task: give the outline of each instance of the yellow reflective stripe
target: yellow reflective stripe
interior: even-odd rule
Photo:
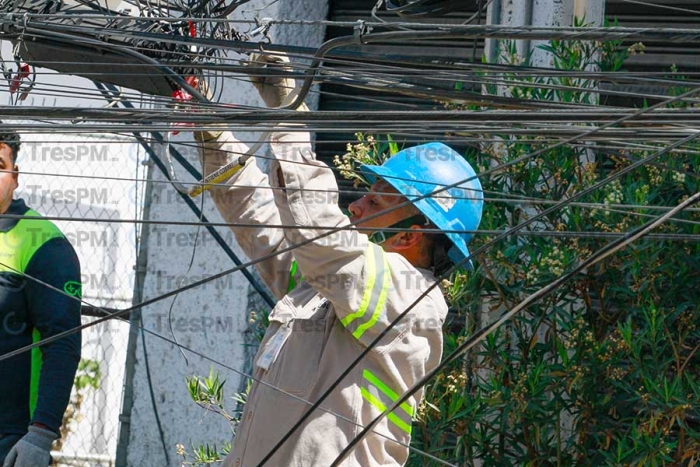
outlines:
[[[382,287],[378,299],[374,308],[374,312],[370,320],[360,326],[353,332],[353,336],[358,339],[360,339],[366,330],[372,327],[379,319],[384,309],[387,296],[391,281],[388,261],[384,252],[380,247],[376,247],[380,249],[380,253],[382,257],[383,267],[381,272],[382,278]]]
[[[399,395],[394,392],[394,391],[378,378],[368,370],[364,369],[363,372],[363,377],[373,385],[376,387],[390,399],[395,402],[399,399]],[[409,403],[403,402],[400,406],[409,416],[413,417],[414,413],[414,410]]]
[[[383,413],[385,412],[387,408],[381,401],[376,398],[365,388],[361,387],[360,389],[363,397],[373,406]],[[411,426],[402,420],[397,416],[393,413],[388,413],[387,418],[398,427],[408,434],[411,435]]]
[[[370,245],[367,250],[366,266],[367,282],[359,308],[356,312],[352,313],[341,319],[341,323],[346,327],[355,320],[363,316],[365,313],[372,297],[372,291],[373,291],[377,273],[376,269],[374,248]]]

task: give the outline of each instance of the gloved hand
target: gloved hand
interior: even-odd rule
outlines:
[[[29,426],[29,432],[17,442],[7,455],[3,467],[47,467],[51,461],[50,451],[53,441],[59,437],[53,431],[35,426]]]
[[[288,97],[296,87],[295,81],[292,77],[272,76],[250,76],[251,81],[258,91],[265,103],[269,107],[279,107],[290,102]],[[258,53],[250,54],[249,66],[272,68],[276,68],[282,71],[291,73],[291,69],[289,66],[289,59],[284,55],[273,55]]]
[[[223,133],[223,130],[214,130],[200,131],[194,130],[194,136],[197,141],[202,142],[207,142],[215,140]],[[207,99],[212,100],[214,96],[212,92],[206,79],[201,78],[198,83],[199,88],[198,89]]]

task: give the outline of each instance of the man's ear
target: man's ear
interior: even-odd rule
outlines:
[[[420,226],[414,224],[409,230],[399,233],[391,238],[391,244],[394,250],[399,251],[409,249],[417,245],[422,241],[424,234]]]
[[[19,187],[18,186],[18,179],[19,169],[18,165],[14,165],[13,170],[13,178],[15,182],[15,188]]]

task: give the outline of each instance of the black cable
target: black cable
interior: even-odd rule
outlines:
[[[307,405],[311,405],[310,401],[282,389],[243,371],[219,361],[211,357],[148,329],[141,325],[136,325],[137,329],[160,339],[180,349],[191,353],[201,358],[224,368],[246,378],[249,378],[284,395]],[[129,321],[123,319],[122,310],[116,310],[87,304],[82,307],[91,310],[91,316],[100,317],[106,317],[119,320],[128,323]],[[398,441],[385,434],[377,433],[378,435],[383,437],[390,441],[403,446],[437,462],[450,467],[458,467],[434,456],[419,449]],[[71,300],[76,300],[82,303],[87,303],[80,298],[71,295],[60,289],[33,276],[25,274],[26,278],[57,293],[67,296]],[[321,408],[322,411],[362,428],[363,426],[342,415],[335,413],[328,409]],[[0,261],[0,266],[6,267],[14,272],[21,272],[10,266],[5,264]]]
[[[286,252],[336,233],[340,229],[336,229],[297,244],[292,245],[249,262],[184,286],[180,290],[175,290],[120,311],[108,317],[97,319],[91,323],[79,326],[10,352],[0,355],[0,362],[40,346],[45,345],[106,321],[106,320],[126,315],[134,311],[170,297],[178,293],[195,288],[246,267],[262,262],[275,256]],[[633,164],[593,186],[572,196],[549,209],[508,230],[492,241],[473,252],[471,257],[479,254],[512,232],[518,231],[557,209],[573,202],[588,193],[622,176],[635,168],[653,160],[681,145],[700,136],[699,132],[672,145]],[[388,212],[408,205],[412,202],[406,201],[386,210],[374,214],[362,219],[364,222],[383,215]],[[465,184],[477,177],[473,177],[445,187],[443,191]],[[391,326],[397,324],[396,320]],[[436,287],[437,283],[430,287]],[[403,317],[399,315],[398,320]],[[389,328],[384,331],[388,332]]]
[[[517,69],[518,73],[522,75],[524,71],[531,70],[537,70],[537,73],[543,73],[550,76],[558,76],[563,73],[569,76],[575,76],[570,72],[561,72],[553,71],[543,68],[497,65],[479,64],[478,69],[503,70],[509,70]],[[599,77],[614,76],[617,82],[638,82],[639,78],[628,77],[635,74],[628,73],[624,76],[602,72],[595,73],[587,72],[586,76],[591,77],[594,75]],[[230,42],[220,41],[216,41],[216,47],[223,49],[234,49],[243,47],[245,51],[253,48],[257,48],[256,44],[237,42],[237,47],[232,47]],[[161,34],[159,35],[154,35],[148,40],[157,41],[163,41],[175,43],[191,44],[193,41],[184,41],[176,39],[168,35]],[[285,46],[273,46],[271,45],[266,47],[268,51],[285,51],[289,54],[298,53],[299,50],[307,50],[302,48],[297,48]],[[666,79],[653,81],[658,84],[666,84],[674,86],[679,85],[678,81]],[[337,61],[327,56],[323,61]],[[110,31],[100,31],[101,34],[110,34]],[[371,56],[365,53],[360,56],[367,58]],[[475,64],[468,63],[463,65],[471,66]],[[392,59],[394,63],[399,63],[396,59]],[[208,42],[207,44],[214,46]],[[340,55],[340,52],[335,53]]]
[[[631,170],[662,155],[679,146],[699,136],[700,134],[696,134],[684,139],[669,147],[634,164],[611,176],[592,187],[581,192],[536,216],[532,218],[509,231],[516,231],[521,229],[558,208],[572,202],[587,193],[602,186],[619,177]],[[209,278],[188,285],[177,291],[167,293],[155,299],[146,301],[123,311],[119,314],[125,314],[129,312],[166,298],[182,291],[191,289],[235,271],[241,268],[233,268],[233,269],[217,274]],[[45,339],[40,342],[25,347],[5,354],[0,356],[0,361],[29,350],[39,345],[43,345],[63,337],[66,335],[77,332],[87,327],[98,324],[105,320],[97,320],[89,325],[80,326],[70,330]],[[313,239],[310,239],[297,245],[293,245],[278,252],[262,257],[255,261],[251,261],[248,265],[265,260],[275,255],[309,243],[318,239],[334,233],[332,231],[325,234],[322,234]],[[505,165],[516,164],[541,152],[540,150],[517,159]],[[479,252],[494,244],[496,242],[508,235],[507,231],[498,238],[482,247]],[[474,177],[469,179],[461,181],[453,185],[444,187],[443,191],[465,183],[477,177]],[[384,332],[388,332],[412,307],[410,307],[388,328]],[[678,99],[686,97],[685,94],[669,100],[669,102]],[[637,114],[620,119],[623,121],[630,119],[638,115]],[[395,207],[395,208],[407,205],[411,202],[407,201]],[[384,213],[382,212],[362,220],[365,221],[371,217],[375,217]],[[600,129],[596,129],[584,134],[592,134]],[[655,107],[653,106],[648,109],[641,110],[640,114]],[[485,175],[494,171],[489,170],[480,175]],[[276,451],[280,445],[279,443],[273,450],[272,453]],[[295,427],[286,435],[290,436]],[[473,252],[472,256],[479,253]],[[434,288],[437,283],[430,287]],[[326,397],[330,392],[326,392]],[[355,364],[360,361],[357,359]],[[359,358],[363,358],[363,354]],[[320,400],[317,404],[321,404]],[[383,335],[378,338],[381,339]],[[416,301],[413,306],[418,302]],[[306,416],[311,412],[309,411]]]
[[[160,418],[151,377],[146,341],[143,327],[141,327],[141,335],[145,369],[151,402],[153,409],[158,430],[162,446],[166,460],[165,466],[170,467],[170,459]]]
[[[190,197],[178,191],[178,194],[199,219],[198,225],[206,224],[207,230],[217,242],[235,265],[240,266],[242,262],[220,235],[209,222],[202,209],[198,209],[196,205]],[[241,271],[248,281],[268,305],[272,308],[275,306],[275,301],[248,270],[244,268]],[[134,133],[134,136],[151,158],[159,169],[168,180],[172,181],[170,176],[166,167],[150,146],[143,139],[140,134]],[[196,179],[201,179],[202,175],[174,148],[168,146],[168,150],[183,167]],[[153,139],[161,143],[163,142],[163,136],[152,131],[151,135]],[[121,100],[120,103],[127,108],[134,108],[133,104],[128,101]],[[97,89],[105,89],[100,84]]]
[[[253,262],[243,263],[235,254],[216,230],[211,225],[207,225],[207,229],[212,236],[219,244],[236,265],[236,268],[231,269],[230,272],[241,271],[249,282],[270,307],[273,308],[276,303],[262,287],[247,269],[247,268],[257,263]],[[208,218],[198,209],[196,205],[189,196],[178,191],[178,194],[193,212],[197,216],[200,218],[201,222],[209,224]],[[154,162],[163,173],[168,177],[167,170],[164,164],[156,154],[148,147],[147,151]],[[189,289],[183,287],[183,291]],[[217,278],[222,276],[216,275]]]
[[[460,267],[467,264],[470,260],[493,246],[512,232],[521,230],[535,222],[607,184],[667,153],[673,148],[681,145],[700,137],[700,133],[690,136],[660,151],[624,168],[592,186],[572,195],[566,199],[506,231],[476,250],[445,273],[440,276],[445,278]],[[272,449],[256,466],[262,467],[303,424],[318,406],[320,406],[340,383],[399,322],[404,319],[411,310],[440,283],[439,280],[430,286],[385,328],[334,381],[319,397],[313,406],[305,412]]]
[[[410,18],[417,17],[434,17],[441,16],[461,8],[465,7],[464,1],[448,0],[386,0],[386,7],[387,11],[395,13],[401,17],[406,17]]]
[[[481,329],[459,346],[434,369],[427,373],[380,415],[370,422],[342,451],[330,467],[337,467],[349,453],[377,424],[385,416],[398,408],[433,378],[445,367],[453,362],[471,348],[486,337],[514,315],[527,306],[550,294],[562,284],[586,268],[602,260],[628,244],[642,237],[676,213],[691,205],[700,201],[700,193],[697,193],[671,211],[629,233],[624,237],[607,245],[588,258],[575,268],[548,285],[528,297],[511,310],[503,314],[500,318],[489,325]]]
[[[306,72],[299,94],[294,101],[281,109],[296,109],[307,95],[322,63],[326,60],[325,56],[335,48],[354,44],[358,42],[362,44],[388,40],[404,41],[409,40],[420,40],[438,38],[461,38],[459,34],[455,35],[449,31],[412,31],[366,34],[361,33],[351,36],[345,36],[329,40],[316,51],[313,62]],[[476,103],[480,102],[484,105],[495,105],[501,99],[503,104],[516,102],[511,98],[500,98],[496,96],[491,96],[486,99],[480,94],[474,93],[472,97]],[[190,93],[190,89],[179,76],[174,76],[171,70],[161,65],[158,67]],[[454,98],[454,90],[441,92],[434,89],[429,97],[435,97],[436,92],[443,98]],[[403,94],[414,94],[419,97],[428,97],[414,90],[404,88],[399,90]],[[137,53],[123,47],[109,45],[115,51],[123,53]],[[41,30],[33,28],[26,28],[26,32],[32,32],[41,36]],[[158,63],[142,54],[138,54],[142,60]],[[520,105],[532,105],[531,101],[520,99]],[[50,34],[69,37],[70,35],[55,32]],[[201,95],[195,92],[195,96],[202,100]],[[48,25],[44,27],[56,29]],[[102,35],[109,32],[101,31]],[[183,42],[188,43],[193,42],[188,40]],[[164,35],[172,41],[170,36]],[[392,86],[386,90],[393,90]],[[539,102],[540,106],[545,105]]]

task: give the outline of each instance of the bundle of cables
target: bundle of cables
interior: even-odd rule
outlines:
[[[471,2],[449,0],[386,0],[386,7],[387,11],[393,12],[402,17],[434,17],[443,15],[455,11],[464,9],[468,3],[475,3]]]
[[[210,20],[226,16],[236,8],[251,0],[226,0],[212,1],[198,0],[186,3],[181,0],[160,1],[156,4],[137,0],[130,1],[114,0],[99,1],[87,0],[0,0],[0,13],[5,15],[4,33],[0,38],[12,40],[15,45],[15,61],[21,60],[29,64],[133,89],[153,95],[169,96],[180,87],[181,77],[203,74],[198,63],[217,59],[221,52],[217,49],[196,46],[192,43],[198,38],[236,40],[240,39],[228,22]],[[213,84],[216,76],[205,76]],[[14,20],[14,24],[7,25],[8,18]]]

